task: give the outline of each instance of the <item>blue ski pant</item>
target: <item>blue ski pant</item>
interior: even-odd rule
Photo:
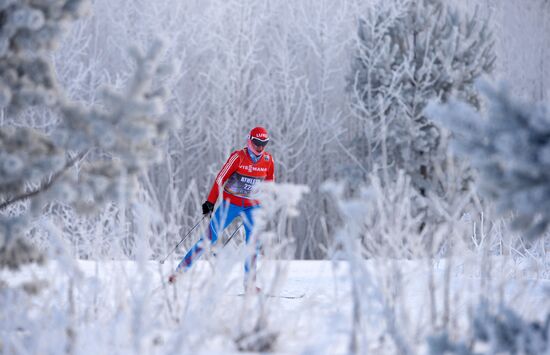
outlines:
[[[232,223],[235,218],[240,215],[243,220],[243,224],[245,229],[245,241],[247,246],[251,238],[254,225],[253,211],[260,206],[245,207],[229,203],[228,201],[223,201],[215,211],[210,221],[208,232],[208,239],[211,245],[215,245],[218,239],[218,235],[223,232],[228,225]],[[182,271],[186,271],[192,266],[193,262],[203,254],[205,248],[204,241],[206,237],[202,236],[189,250],[177,266],[176,272]],[[255,273],[256,261],[259,251],[259,243],[256,242],[254,256],[246,255],[244,268],[245,280],[252,269]]]

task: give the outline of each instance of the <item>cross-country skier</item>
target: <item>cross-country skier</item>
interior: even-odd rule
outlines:
[[[203,215],[210,214],[214,211],[207,234],[208,239],[213,246],[217,242],[219,234],[238,216],[242,217],[246,235],[245,240],[247,244],[251,241],[254,224],[254,217],[252,212],[260,206],[260,201],[254,198],[255,186],[262,181],[274,181],[274,163],[271,154],[264,150],[269,141],[268,131],[262,127],[255,127],[250,132],[247,138],[247,146],[240,150],[234,151],[218,173],[207,199],[202,206]],[[189,250],[176,268],[176,272],[169,277],[169,282],[174,283],[179,272],[188,270],[194,261],[204,252],[204,237],[201,237],[197,243]],[[255,284],[256,260],[259,248],[256,240],[254,250],[254,255],[245,259],[245,272],[244,285],[246,289],[254,283],[253,287],[258,290]],[[223,189],[223,198],[215,212],[214,207],[221,189]]]

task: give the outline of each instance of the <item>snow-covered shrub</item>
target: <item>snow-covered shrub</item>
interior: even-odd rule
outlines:
[[[364,246],[364,257],[370,257],[383,256],[397,258],[407,258],[424,254],[425,248],[423,242],[424,233],[419,232],[422,221],[422,215],[418,212],[421,206],[414,205],[428,202],[420,196],[411,184],[409,176],[401,172],[395,181],[384,185],[379,176],[371,175],[371,183],[368,189],[364,190],[361,199],[365,203],[368,212],[364,213],[360,221],[363,225],[361,232],[361,241]]]
[[[267,295],[277,295],[284,292],[288,269],[285,260],[291,258],[295,251],[295,241],[290,232],[289,225],[293,217],[297,216],[297,204],[308,189],[302,185],[265,183],[261,188],[262,208],[255,211],[255,228],[249,244],[245,247],[244,240],[237,233],[227,246],[221,241],[234,231],[230,228],[214,247],[208,249],[217,255],[212,259],[207,251],[200,261],[184,274],[173,289],[168,290],[167,301],[169,309],[163,306],[163,313],[174,313],[174,317],[185,321],[178,322],[176,332],[167,335],[171,341],[179,342],[178,351],[192,353],[207,349],[216,342],[224,344],[224,349],[257,352],[276,351],[279,345],[277,340],[292,327],[299,317],[290,317],[279,310],[281,305],[276,298]],[[258,261],[257,284],[262,290],[261,294],[249,289],[243,293],[243,260],[255,253],[255,240],[258,240],[261,249]]]
[[[250,242],[245,251],[245,256],[255,254],[255,240],[259,243],[261,250],[260,261],[265,258],[266,264],[270,261],[291,259],[295,252],[295,239],[289,234],[291,219],[300,215],[297,206],[303,195],[310,190],[304,185],[264,183],[261,187],[260,196],[263,206],[255,212],[255,228]],[[276,341],[279,335],[284,329],[281,322],[285,322],[274,313],[274,308],[267,301],[264,295],[258,294],[255,300],[243,306],[246,317],[236,328],[238,329],[233,336],[237,348],[241,351],[265,352],[276,349]],[[258,272],[257,278],[265,294],[279,294],[284,287],[287,271],[283,264],[275,263],[269,266],[263,265]],[[257,275],[251,275],[255,280]]]
[[[503,305],[502,304],[496,312],[491,312],[487,302],[481,302],[476,311],[473,323],[474,334],[473,335],[476,342],[485,343],[489,344],[489,353],[497,353],[505,351],[516,355],[516,353],[530,355],[541,354],[550,350],[550,343],[548,336],[550,329],[550,315],[547,315],[545,320],[541,322],[537,321],[526,321],[513,310]]]
[[[454,137],[453,147],[456,154],[469,159],[473,167],[477,169],[478,175],[475,183],[480,193],[496,203],[497,210],[502,213],[512,212],[514,216],[513,227],[524,232],[526,237],[531,240],[540,237],[548,228],[550,220],[550,110],[546,104],[527,104],[513,99],[505,88],[495,89],[486,83],[482,83],[480,88],[487,97],[489,107],[486,116],[480,113],[466,103],[452,100],[446,105],[431,105],[427,111],[430,116],[452,130]]]
[[[397,306],[402,295],[400,273],[390,265],[395,274],[379,270],[376,274],[365,264],[365,256],[368,255],[362,238],[367,228],[364,218],[372,212],[367,189],[362,189],[359,196],[349,197],[345,194],[346,189],[343,183],[326,182],[323,186],[324,191],[330,194],[338,208],[342,221],[335,238],[335,244],[332,249],[334,253],[333,258],[344,258],[349,264],[352,299],[352,326],[348,348],[349,353],[362,353],[366,352],[373,340],[387,335],[392,341],[390,348],[394,353],[409,354],[412,350],[408,326],[399,315],[400,310]],[[387,276],[392,278],[394,292],[384,293],[384,280]],[[413,216],[399,225],[395,228],[403,228],[410,223],[415,224]],[[370,334],[367,330],[369,325],[375,327],[376,331]],[[384,244],[391,251],[392,241]],[[383,257],[382,262],[387,261],[391,263],[391,259]],[[407,214],[407,206],[403,206],[403,211]],[[400,233],[397,237],[399,243]]]
[[[360,187],[357,193],[350,195],[349,190],[342,183],[326,183],[325,187],[337,208],[340,219],[334,245],[331,249],[333,259],[345,259],[349,264],[352,292],[352,315],[353,319],[350,352],[359,352],[366,347],[382,346],[389,353],[414,353],[418,346],[422,346],[423,339],[436,329],[446,329],[450,324],[455,324],[464,317],[463,311],[456,306],[454,296],[458,294],[453,289],[453,272],[456,268],[456,262],[469,255],[472,221],[461,218],[465,212],[476,213],[469,194],[446,200],[434,194],[423,197],[413,186],[408,175],[401,171],[396,180],[384,185],[380,176],[370,175],[371,184],[366,187]],[[446,222],[434,228],[421,228],[423,217],[415,203],[432,204]],[[411,308],[410,300],[422,293],[422,306],[416,303]],[[379,345],[380,339],[392,340]],[[486,237],[483,243],[490,243]],[[372,332],[369,325],[377,330]],[[423,307],[421,312],[415,307]]]
[[[524,319],[513,310],[503,305],[499,306],[497,310],[491,310],[490,304],[487,300],[480,302],[474,313],[471,324],[472,332],[469,339],[462,341],[451,341],[447,333],[442,333],[428,338],[428,343],[430,354],[450,354],[471,355],[478,354],[480,349],[489,354],[500,354],[498,353],[533,355],[547,353],[550,349],[550,343],[548,336],[550,329],[550,315],[547,315],[544,321],[528,321]]]

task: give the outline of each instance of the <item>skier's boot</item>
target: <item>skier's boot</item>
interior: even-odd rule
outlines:
[[[255,274],[251,277],[248,276],[250,275],[246,275],[243,284],[245,293],[253,293],[258,294],[262,292],[261,288],[256,285],[256,279]]]
[[[176,281],[177,275],[175,274],[171,274],[168,278],[168,283],[170,284],[174,284]]]
[[[260,294],[262,291],[263,290],[259,287],[255,285],[247,285],[249,286],[245,286],[244,291],[245,289],[245,293],[256,294]]]

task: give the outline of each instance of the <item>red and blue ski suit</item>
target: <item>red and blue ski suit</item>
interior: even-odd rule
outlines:
[[[259,157],[249,152],[247,147],[232,153],[219,172],[206,200],[215,204],[219,196],[220,191],[223,187],[223,200],[215,211],[209,225],[209,234],[208,238],[213,245],[217,242],[219,234],[238,216],[242,217],[246,235],[245,240],[248,245],[251,237],[254,224],[253,210],[260,207],[260,202],[255,198],[255,186],[263,181],[274,181],[274,163],[271,154],[264,151]],[[177,267],[175,271],[187,270],[198,257],[204,252],[204,237],[201,237],[197,243],[189,250]],[[257,242],[254,255],[245,259],[245,283],[251,268],[255,270],[257,256],[259,247]]]

